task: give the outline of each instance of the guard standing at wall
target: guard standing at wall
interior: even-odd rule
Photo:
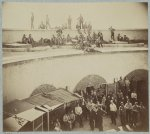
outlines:
[[[79,19],[78,17],[79,23],[80,30],[81,29],[83,29],[83,23],[84,21],[82,16],[81,13]]]
[[[46,29],[48,29],[49,28],[50,29],[49,16],[47,14],[46,17]]]
[[[31,29],[34,29],[34,14],[32,12],[31,17]]]
[[[114,35],[115,37],[114,33],[115,29],[113,27],[112,29],[112,25],[109,29],[111,33],[111,40],[114,41]]]

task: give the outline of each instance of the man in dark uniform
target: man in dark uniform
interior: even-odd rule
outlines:
[[[93,32],[92,39],[94,44],[95,44],[96,38],[96,34],[97,33]]]
[[[121,37],[120,34],[118,34],[117,39],[119,41],[121,41]]]
[[[121,104],[119,108],[120,119],[121,121],[122,126],[125,126],[126,120],[126,112],[123,102],[121,102]]]
[[[34,14],[32,12],[31,17],[31,29],[34,29]]]
[[[89,111],[89,124],[92,131],[94,131],[94,121],[95,113],[91,108]]]
[[[137,121],[139,110],[138,102],[135,102],[135,103],[132,108],[132,126],[133,124],[136,128]]]
[[[103,131],[103,115],[107,113],[102,109],[102,106],[98,106],[96,111],[95,114],[95,127],[96,127],[100,130],[98,131]]]
[[[80,30],[81,29],[83,29],[83,24],[84,20],[81,14],[80,15],[79,19],[78,17],[79,23]]]
[[[50,28],[49,16],[47,14],[46,17],[46,29]]]
[[[112,25],[109,29],[111,33],[111,40],[115,41],[114,40],[114,33],[115,29],[113,27],[112,29]]]
[[[128,100],[126,104],[125,103],[126,115],[126,122],[129,123],[130,126],[131,124],[132,115],[131,117],[132,108],[132,105],[129,100]]]

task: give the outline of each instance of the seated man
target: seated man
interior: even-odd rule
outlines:
[[[42,37],[39,41],[39,45],[43,46],[44,44],[44,39]]]
[[[120,34],[118,34],[117,39],[119,41],[121,41],[121,37]]]
[[[28,41],[29,44],[33,44],[34,43],[34,39],[33,39],[31,34],[29,34]]]
[[[22,38],[22,42],[23,44],[27,44],[28,42],[28,40],[25,34],[24,34]]]
[[[43,22],[43,20],[39,26],[39,29],[46,29],[46,26]]]
[[[128,43],[129,39],[125,34],[124,37],[124,41],[127,41]]]

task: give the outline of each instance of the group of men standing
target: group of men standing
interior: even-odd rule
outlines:
[[[132,126],[136,127],[138,122],[140,121],[142,126],[143,125],[146,124],[147,111],[145,106],[143,104],[139,98],[138,98],[136,89],[131,89],[130,83],[131,85],[131,83],[127,77],[123,80],[121,76],[119,82],[118,80],[118,85],[117,100],[117,104],[116,104],[118,108],[121,122],[123,126],[127,124],[131,126]]]
[[[94,86],[88,87],[87,86],[86,90],[82,90],[78,93],[82,96],[82,100],[79,101],[74,105],[67,109],[66,109],[64,114],[63,115],[63,121],[61,125],[58,121],[56,124],[57,124],[56,131],[59,130],[58,127],[59,125],[59,128],[64,128],[61,130],[68,131],[72,131],[77,125],[78,123],[78,127],[82,128],[87,124],[83,124],[87,121],[92,132],[97,127],[99,131],[103,131],[103,120],[107,118],[109,119],[110,117],[110,122],[107,123],[109,123],[114,127],[121,124],[123,127],[130,126],[130,128],[137,129],[137,124],[139,128],[140,127],[143,127],[140,129],[146,130],[145,125],[146,127],[147,121],[146,123],[148,116],[147,109],[143,104],[142,102],[139,102],[137,94],[135,90],[134,90],[130,92],[129,89],[131,88],[130,84],[131,84],[130,80],[126,77],[127,78],[123,79],[120,76],[120,80],[116,82],[118,86],[117,87],[118,92],[112,92],[114,93],[107,92],[107,94],[106,95],[105,88],[101,84],[99,88],[95,88]]]
[[[63,118],[64,126],[64,130],[69,131],[67,130],[72,130],[78,122],[80,128],[84,127],[84,120],[87,121],[87,120],[89,121],[89,125],[92,131],[95,129],[93,128],[97,128],[100,130],[98,131],[103,131],[103,114],[107,113],[102,109],[101,105],[97,104],[94,104],[92,101],[87,104],[84,99],[83,99],[81,103],[79,103],[75,106],[74,110],[70,110],[70,112],[68,111],[64,114]]]

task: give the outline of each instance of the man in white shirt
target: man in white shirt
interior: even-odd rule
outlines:
[[[131,102],[133,106],[137,100],[137,94],[135,90],[131,93]]]
[[[112,99],[110,102],[110,115],[112,123],[112,124],[116,125],[116,113],[117,115],[116,111],[117,113],[117,108]]]
[[[76,107],[75,107],[76,121],[78,121],[81,128],[82,126],[83,128],[82,117],[82,109],[79,105],[78,103]]]
[[[132,114],[131,116],[132,112],[132,105],[129,100],[128,100],[126,104],[125,103],[126,115],[126,119],[127,123],[131,124]]]

